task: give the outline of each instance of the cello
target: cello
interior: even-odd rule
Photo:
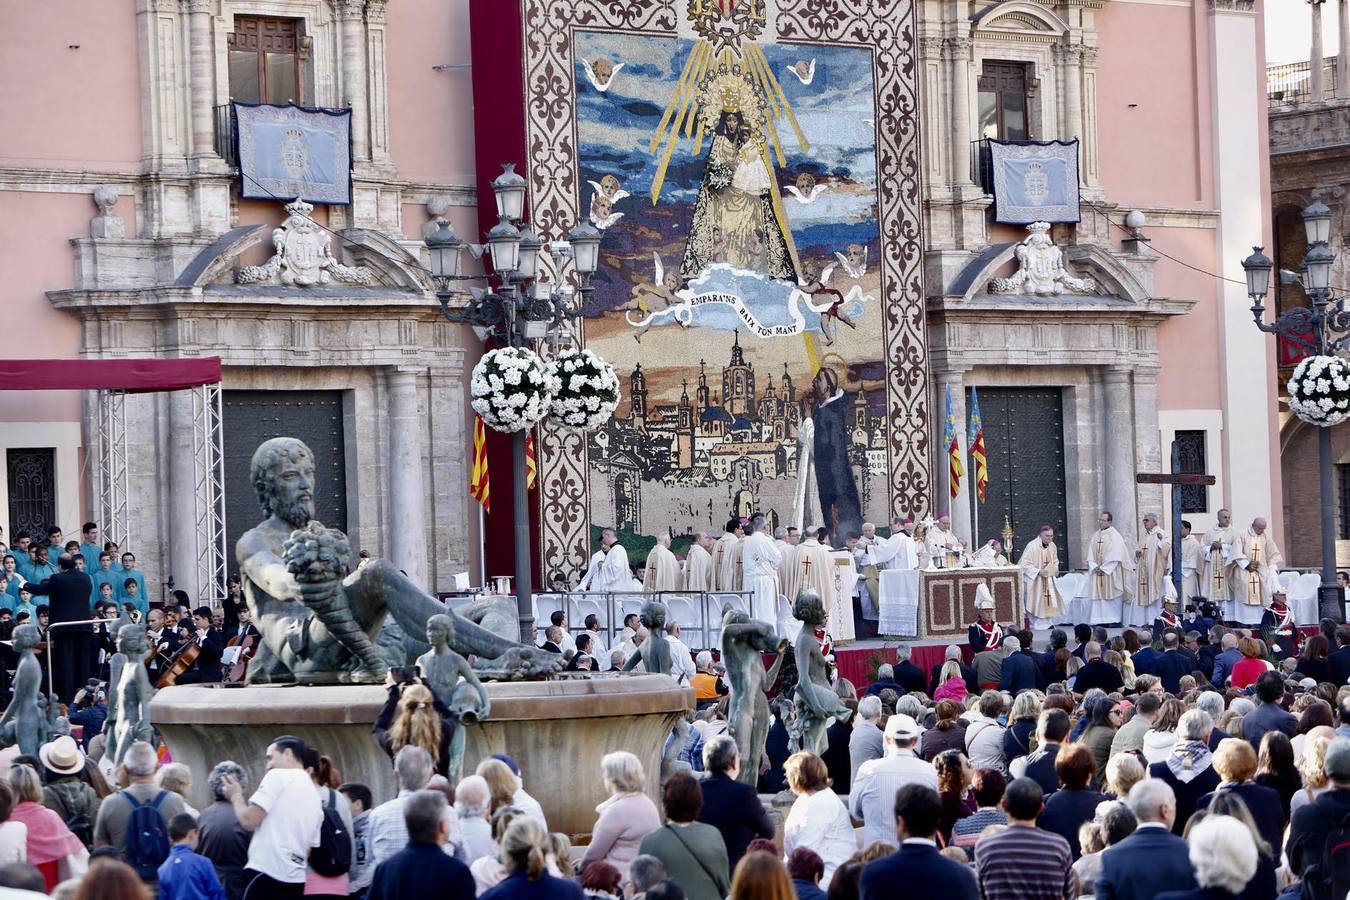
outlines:
[[[230,638],[226,645],[226,649],[238,646],[239,650],[232,663],[228,664],[221,663],[222,681],[226,684],[242,684],[246,676],[248,663],[256,652],[257,648],[258,635],[252,633],[241,636],[237,635]]]
[[[173,685],[178,677],[190,669],[200,654],[201,648],[196,640],[189,640],[182,645],[164,666],[159,679],[155,682],[155,688],[160,689]]]

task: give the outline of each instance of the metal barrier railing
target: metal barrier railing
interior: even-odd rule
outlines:
[[[630,613],[639,613],[642,605],[649,600],[658,600],[666,604],[669,617],[680,622],[683,641],[693,649],[715,649],[720,643],[722,608],[728,601],[749,613],[752,591],[664,591],[658,592],[570,591],[535,593],[533,599],[537,640],[542,640],[552,612],[561,609],[566,613],[569,633],[574,635],[586,631],[584,620],[587,615],[594,614],[601,620],[600,633],[604,635],[607,649],[612,649],[624,617]],[[454,600],[461,597],[467,602],[479,595],[465,593],[445,596],[452,607],[457,605]]]

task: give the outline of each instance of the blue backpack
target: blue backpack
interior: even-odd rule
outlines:
[[[153,800],[147,803],[141,803],[126,790],[118,792],[132,807],[126,826],[125,860],[142,879],[155,879],[160,867],[170,855],[170,844],[167,823],[159,808],[170,793],[162,789]]]

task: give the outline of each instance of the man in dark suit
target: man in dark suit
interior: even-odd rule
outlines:
[[[251,620],[251,612],[246,605],[241,605],[235,610],[236,624],[232,626],[227,626],[222,634],[227,644],[232,640],[237,639],[236,643],[247,637],[259,638],[260,634],[256,626]]]
[[[1268,671],[1260,676],[1255,684],[1258,706],[1244,715],[1242,721],[1243,735],[1259,753],[1262,737],[1269,731],[1281,731],[1292,739],[1297,734],[1298,719],[1280,705],[1285,693],[1283,681],[1277,673]]]
[[[1150,629],[1142,629],[1139,633],[1141,648],[1131,656],[1136,676],[1145,674],[1158,675],[1157,663],[1161,654],[1152,646],[1153,634]]]
[[[1007,691],[1015,695],[1024,690],[1034,690],[1037,686],[1037,667],[1029,655],[1021,652],[1020,638],[1010,635],[1004,638],[1002,646],[1008,651],[1001,666],[998,690]]]
[[[708,776],[701,782],[703,803],[697,819],[718,829],[726,846],[730,871],[734,872],[736,865],[743,856],[750,841],[759,837],[772,838],[775,832],[774,825],[768,817],[753,785],[736,780],[740,770],[737,743],[726,734],[714,737],[704,745],[703,760]]]
[[[212,625],[212,611],[207,607],[202,606],[193,612],[193,623],[196,630],[191,639],[198,645],[198,654],[190,669],[177,677],[176,683],[185,684],[218,682],[222,680],[221,659],[225,644],[224,635]]]
[[[902,844],[897,851],[867,865],[863,870],[859,885],[860,900],[889,900],[901,890],[912,896],[941,898],[945,900],[978,900],[980,895],[975,877],[969,868],[945,857],[936,849],[935,840],[941,807],[937,792],[923,785],[909,783],[897,791],[895,801],[897,832]]]
[[[911,662],[911,648],[906,644],[902,644],[897,647],[897,662],[893,667],[893,680],[905,690],[897,693],[924,693],[927,688],[927,683],[921,668]]]
[[[1176,814],[1176,799],[1171,787],[1159,779],[1144,779],[1131,789],[1127,802],[1139,823],[1133,834],[1103,852],[1095,892],[1096,900],[1150,900],[1161,892],[1193,889],[1196,884],[1185,840],[1171,833]]]
[[[1157,673],[1161,680],[1165,692],[1176,694],[1180,692],[1179,678],[1192,672],[1194,668],[1190,660],[1179,652],[1179,638],[1177,632],[1169,630],[1163,634],[1163,653],[1157,660]]]
[[[1237,649],[1237,643],[1238,639],[1236,633],[1229,631],[1223,635],[1220,646],[1221,650],[1215,658],[1213,672],[1211,676],[1212,683],[1222,691],[1226,688],[1234,666],[1244,658]]]
[[[476,890],[473,877],[466,865],[443,851],[442,846],[449,838],[450,827],[447,804],[444,795],[433,791],[417,791],[404,800],[403,818],[407,828],[408,843],[404,849],[379,864],[374,873],[366,897],[370,900],[414,900],[447,897],[473,897]]]
[[[1328,656],[1328,660],[1331,666],[1335,684],[1339,686],[1347,684],[1350,679],[1350,625],[1339,625],[1335,630],[1336,642],[1340,647]]]
[[[1119,671],[1113,666],[1103,661],[1101,657],[1101,644],[1092,640],[1084,646],[1084,654],[1087,661],[1079,670],[1075,680],[1073,690],[1080,695],[1095,687],[1109,694],[1123,689],[1123,679]]]
[[[61,700],[72,704],[75,693],[83,687],[90,673],[92,631],[89,625],[51,628],[47,656],[51,660],[54,691]],[[28,582],[25,588],[30,594],[50,597],[48,605],[51,625],[66,622],[86,621],[92,618],[89,599],[92,591],[92,581],[89,575],[76,569],[73,557],[64,552],[58,559],[59,572],[39,583]]]
[[[878,695],[884,690],[892,690],[899,696],[904,695],[908,690],[895,679],[895,667],[890,664],[883,664],[877,667],[877,679],[869,685],[865,692],[865,696]]]

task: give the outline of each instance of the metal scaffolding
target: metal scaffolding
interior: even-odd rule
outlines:
[[[128,500],[127,496],[128,474],[128,458],[125,408],[126,390],[98,390],[97,400],[99,469],[98,513],[103,539],[125,547],[129,542]]]
[[[227,597],[226,583],[227,568],[224,478],[222,398],[219,382],[192,388],[194,417],[193,442],[196,571],[197,596],[216,602]]]

